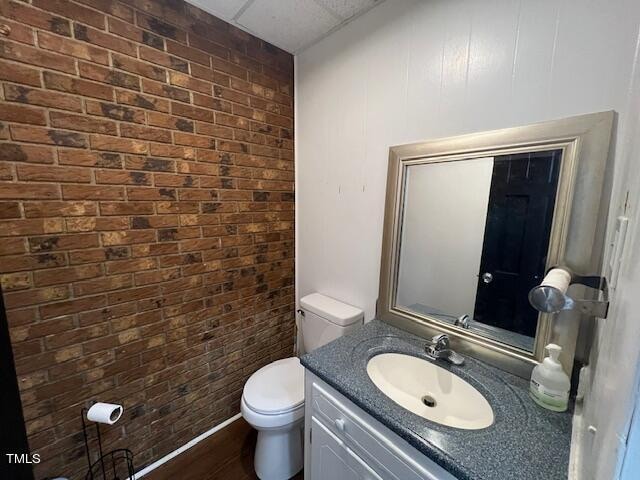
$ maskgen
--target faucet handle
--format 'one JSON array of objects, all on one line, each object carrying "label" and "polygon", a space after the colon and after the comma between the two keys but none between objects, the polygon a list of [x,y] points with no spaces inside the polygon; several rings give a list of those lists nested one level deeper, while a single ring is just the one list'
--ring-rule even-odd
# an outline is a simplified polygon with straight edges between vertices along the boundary
[{"label": "faucet handle", "polygon": [[439,334],[432,337],[431,341],[431,345],[432,345],[437,349],[445,349],[449,348],[449,338],[447,334]]}]

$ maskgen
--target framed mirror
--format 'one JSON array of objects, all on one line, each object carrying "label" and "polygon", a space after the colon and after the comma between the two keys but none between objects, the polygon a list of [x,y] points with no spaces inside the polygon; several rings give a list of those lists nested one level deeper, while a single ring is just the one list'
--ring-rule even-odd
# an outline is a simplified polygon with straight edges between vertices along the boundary
[{"label": "framed mirror", "polygon": [[560,316],[539,313],[529,305],[527,293],[540,282],[549,268],[563,264],[583,273],[598,268],[602,249],[599,239],[604,230],[598,217],[613,116],[612,111],[528,126],[393,147],[390,151],[378,316],[384,320],[425,337],[445,331],[456,340],[454,346],[525,376],[543,354],[544,346],[552,341],[560,342],[568,352],[564,363],[572,363],[580,319],[567,317],[559,329]]}]

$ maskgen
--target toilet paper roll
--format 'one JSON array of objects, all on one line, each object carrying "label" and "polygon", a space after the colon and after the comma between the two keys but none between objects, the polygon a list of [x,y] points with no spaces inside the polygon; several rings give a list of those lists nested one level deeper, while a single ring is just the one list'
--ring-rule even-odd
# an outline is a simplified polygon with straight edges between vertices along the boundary
[{"label": "toilet paper roll", "polygon": [[108,403],[97,402],[89,408],[87,415],[87,419],[94,422],[107,424],[111,425],[117,422],[123,412],[123,408],[121,405]]},{"label": "toilet paper roll", "polygon": [[543,280],[540,285],[542,286],[551,287],[558,290],[565,295],[571,282],[571,273],[564,269],[560,268],[554,268],[548,272]]}]

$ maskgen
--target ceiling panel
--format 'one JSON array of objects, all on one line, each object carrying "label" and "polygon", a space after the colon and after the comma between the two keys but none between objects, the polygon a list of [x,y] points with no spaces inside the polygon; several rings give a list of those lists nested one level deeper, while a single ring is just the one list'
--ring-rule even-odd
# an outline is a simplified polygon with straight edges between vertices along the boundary
[{"label": "ceiling panel", "polygon": [[344,20],[348,19],[353,16],[374,6],[377,2],[377,0],[314,0],[318,3],[326,7],[339,16]]},{"label": "ceiling panel", "polygon": [[311,45],[354,17],[363,13],[385,0],[186,0],[194,5],[291,53],[296,53]]},{"label": "ceiling panel", "polygon": [[256,35],[290,52],[294,52],[304,47],[310,42],[324,34],[340,24],[341,20],[333,15],[313,0],[279,0],[275,2],[271,0],[255,0],[237,19],[238,23]]},{"label": "ceiling panel", "polygon": [[236,15],[248,2],[247,0],[187,0],[192,4],[218,17],[230,22],[234,19]]}]

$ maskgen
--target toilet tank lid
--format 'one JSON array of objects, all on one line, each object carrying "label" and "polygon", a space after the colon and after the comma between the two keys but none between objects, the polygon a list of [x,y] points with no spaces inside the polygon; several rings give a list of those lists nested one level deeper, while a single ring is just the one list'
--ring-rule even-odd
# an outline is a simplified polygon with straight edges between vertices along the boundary
[{"label": "toilet tank lid", "polygon": [[364,313],[361,309],[321,294],[317,293],[313,293],[300,298],[300,305],[303,310],[311,312],[335,324],[343,326],[349,325],[362,320]]}]

